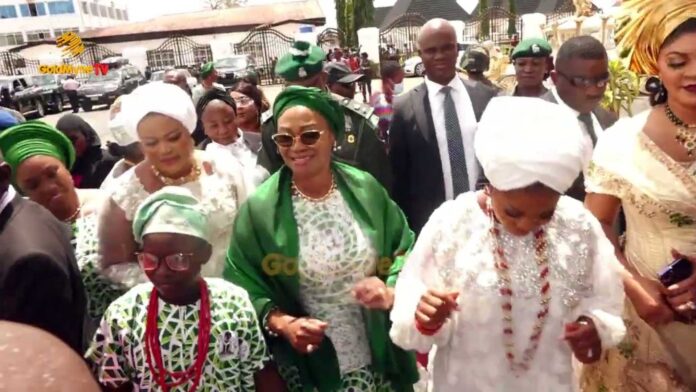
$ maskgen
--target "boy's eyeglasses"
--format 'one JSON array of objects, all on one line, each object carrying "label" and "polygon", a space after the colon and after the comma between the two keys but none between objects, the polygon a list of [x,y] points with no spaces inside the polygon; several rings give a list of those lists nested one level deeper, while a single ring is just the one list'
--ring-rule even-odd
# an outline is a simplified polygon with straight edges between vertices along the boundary
[{"label": "boy's eyeglasses", "polygon": [[317,143],[324,131],[312,130],[303,131],[303,132],[296,136],[286,133],[277,133],[272,136],[273,141],[280,147],[292,147],[295,143],[295,141],[299,138],[300,142],[306,146],[311,146]]},{"label": "boy's eyeglasses", "polygon": [[163,260],[169,269],[176,272],[182,272],[188,270],[190,266],[190,261],[194,254],[192,253],[176,253],[161,258],[152,254],[144,252],[138,252],[136,255],[138,261],[144,271],[151,272],[159,268],[160,262]]},{"label": "boy's eyeglasses", "polygon": [[591,87],[604,88],[608,83],[610,79],[610,75],[606,75],[598,78],[588,78],[577,76],[569,76],[556,70],[557,75],[558,74],[570,82],[571,85],[578,88],[587,88]]},{"label": "boy's eyeglasses", "polygon": [[233,98],[234,101],[237,106],[245,106],[250,104],[254,102],[253,101],[251,98],[244,96],[246,97],[241,97]]}]

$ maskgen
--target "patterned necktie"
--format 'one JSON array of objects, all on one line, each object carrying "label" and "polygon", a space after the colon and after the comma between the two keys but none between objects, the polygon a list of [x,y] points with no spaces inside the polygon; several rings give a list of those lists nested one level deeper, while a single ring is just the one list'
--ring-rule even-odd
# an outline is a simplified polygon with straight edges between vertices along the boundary
[{"label": "patterned necktie", "polygon": [[460,194],[469,191],[469,183],[462,135],[459,121],[454,102],[451,93],[452,87],[446,86],[441,90],[444,94],[444,110],[445,124],[447,144],[451,169],[453,190],[453,197],[455,198]]},{"label": "patterned necktie", "polygon": [[580,120],[584,125],[586,130],[589,134],[591,138],[593,146],[593,147],[596,146],[597,141],[597,137],[595,133],[593,122],[591,114],[587,113],[583,114],[578,115],[579,122]]}]

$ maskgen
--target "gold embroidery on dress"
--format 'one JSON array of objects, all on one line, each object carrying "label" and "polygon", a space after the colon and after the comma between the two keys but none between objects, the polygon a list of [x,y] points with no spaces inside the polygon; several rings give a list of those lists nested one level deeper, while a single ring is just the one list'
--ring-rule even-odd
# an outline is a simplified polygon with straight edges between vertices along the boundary
[{"label": "gold embroidery on dress", "polygon": [[694,217],[671,209],[656,201],[647,195],[641,192],[628,181],[613,174],[592,162],[591,161],[588,171],[588,176],[593,178],[606,189],[610,192],[615,194],[624,201],[632,205],[643,215],[649,218],[654,218],[657,214],[661,213],[667,216],[670,222],[678,227],[688,226],[696,223]]},{"label": "gold embroidery on dress", "polygon": [[647,150],[654,158],[664,165],[671,174],[678,178],[692,195],[692,196],[696,198],[696,178],[689,173],[687,169],[682,166],[668,155],[655,144],[646,134],[641,132],[639,135],[639,139],[641,146]]}]

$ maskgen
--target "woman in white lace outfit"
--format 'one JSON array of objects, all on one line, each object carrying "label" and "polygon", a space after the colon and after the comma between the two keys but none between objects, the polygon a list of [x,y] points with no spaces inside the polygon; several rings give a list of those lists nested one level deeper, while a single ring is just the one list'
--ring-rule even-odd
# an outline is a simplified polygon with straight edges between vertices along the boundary
[{"label": "woman in white lace outfit", "polygon": [[623,299],[621,280],[622,269],[599,223],[579,202],[563,195],[582,169],[582,132],[574,118],[556,105],[535,98],[501,97],[491,101],[479,124],[475,144],[476,154],[490,183],[486,190],[462,194],[438,208],[423,229],[397,282],[392,320],[391,338],[402,348],[426,352],[436,347],[431,356],[432,390],[439,392],[488,392],[492,391],[567,392],[574,390],[573,356],[583,363],[598,361],[602,351],[618,343],[626,331],[620,316]]},{"label": "woman in white lace outfit", "polygon": [[102,275],[98,261],[98,243],[96,234],[99,210],[104,202],[105,195],[97,189],[77,189],[71,177],[70,168],[75,160],[75,152],[70,140],[61,132],[45,123],[33,121],[28,122],[3,132],[0,147],[0,154],[7,154],[14,149],[24,149],[19,160],[8,160],[15,174],[15,183],[21,193],[50,211],[54,216],[72,227],[72,244],[87,296],[87,306],[88,322],[84,332],[85,338],[90,339],[108,305],[125,292],[125,288],[108,280]]},{"label": "woman in white lace outfit", "polygon": [[190,97],[175,85],[155,83],[140,87],[123,103],[122,112],[127,125],[125,129],[136,131],[146,159],[117,179],[101,217],[99,231],[101,262],[106,273],[114,280],[129,285],[145,280],[135,260],[135,243],[131,228],[131,222],[140,203],[150,194],[167,185],[173,185],[186,188],[201,201],[202,207],[210,214],[209,221],[214,234],[212,238],[213,254],[209,262],[203,266],[202,274],[206,277],[221,277],[234,219],[238,208],[253,187],[250,180],[244,176],[241,164],[231,157],[226,161],[218,157],[212,158],[204,152],[194,150],[194,142],[190,135],[194,130],[197,117]]},{"label": "woman in white lace outfit", "polygon": [[413,243],[413,236],[401,211],[375,179],[367,173],[347,165],[331,162],[334,142],[343,136],[345,123],[340,105],[321,89],[293,86],[284,90],[275,100],[274,113],[278,132],[273,138],[285,163],[284,167],[268,179],[240,209],[234,230],[225,277],[247,290],[265,330],[269,346],[290,391],[351,392],[411,391],[418,378],[414,356],[393,345],[388,336],[388,312],[392,304],[392,287],[403,264],[403,255]]},{"label": "woman in white lace outfit", "polygon": [[[653,392],[696,391],[696,101],[696,0],[671,0],[667,2],[640,0],[625,3],[627,24],[617,32],[624,48],[632,48],[630,59],[631,68],[640,74],[659,75],[659,82],[653,83],[652,108],[631,118],[624,118],[606,131],[597,144],[586,181],[588,195],[585,204],[605,227],[608,236],[614,240],[620,259],[632,275],[625,283],[627,299],[624,314],[627,330],[627,337],[616,349],[609,351],[600,363],[584,369],[583,387],[588,391]],[[686,255],[692,265],[693,275],[666,288],[657,277],[680,254]],[[621,207],[626,215],[625,243],[621,247],[611,228]]]}]

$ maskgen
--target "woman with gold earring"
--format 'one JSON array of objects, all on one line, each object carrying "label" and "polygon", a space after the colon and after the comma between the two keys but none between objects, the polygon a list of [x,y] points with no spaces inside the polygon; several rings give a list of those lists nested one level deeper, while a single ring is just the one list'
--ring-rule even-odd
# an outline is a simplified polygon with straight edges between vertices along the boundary
[{"label": "woman with gold earring", "polygon": [[186,188],[201,201],[201,208],[210,214],[209,223],[214,236],[211,240],[213,255],[202,271],[203,277],[221,277],[226,253],[237,209],[254,187],[251,176],[245,176],[241,163],[232,157],[223,162],[220,156],[214,158],[204,151],[194,151],[194,141],[191,136],[196,124],[196,113],[190,97],[181,89],[174,85],[156,83],[142,86],[132,93],[122,107],[122,115],[126,118],[127,128],[141,144],[145,159],[116,180],[108,202],[101,214],[99,232],[101,264],[105,272],[112,280],[129,285],[145,280],[135,258],[136,245],[131,226],[136,208],[151,194],[166,186],[178,186]]},{"label": "woman with gold earring", "polygon": [[[609,350],[601,361],[584,369],[583,391],[642,391],[659,392],[696,390],[696,112],[696,0],[632,0],[624,3],[625,13],[619,20],[617,38],[621,40],[620,46],[629,49],[630,68],[640,74],[659,75],[660,85],[652,91],[651,109],[634,117],[621,120],[603,134],[596,146],[587,182],[586,205],[602,223],[608,236],[614,241],[618,257],[632,274],[624,282],[627,299],[624,316],[627,326],[627,336],[617,350]],[[620,207],[624,210],[627,222],[626,241],[621,247],[612,228]],[[676,271],[677,265],[684,267],[684,273],[675,274],[670,282],[667,275]],[[674,259],[684,259],[674,265]]]}]

